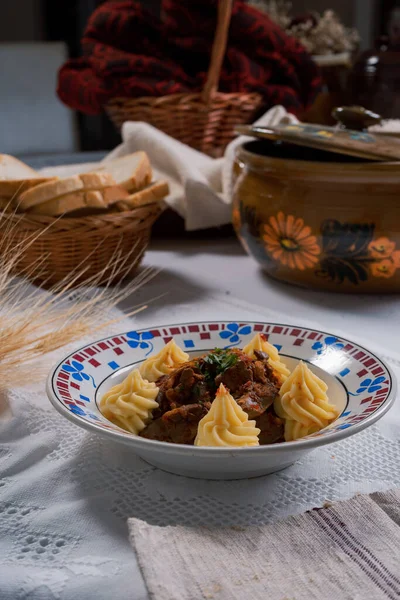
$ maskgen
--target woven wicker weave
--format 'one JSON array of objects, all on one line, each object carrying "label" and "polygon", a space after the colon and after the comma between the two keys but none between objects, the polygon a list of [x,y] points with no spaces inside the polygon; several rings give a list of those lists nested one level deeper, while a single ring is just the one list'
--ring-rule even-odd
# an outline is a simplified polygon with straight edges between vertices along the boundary
[{"label": "woven wicker weave", "polygon": [[206,83],[202,93],[184,94],[175,94],[161,97],[117,98],[110,101],[105,108],[118,130],[125,121],[144,121],[188,145],[205,153],[215,156],[221,155],[226,146],[235,136],[234,129],[236,125],[252,122],[256,112],[262,103],[262,96],[256,93],[222,93],[217,91],[223,59],[225,54],[232,8],[232,0],[220,0],[218,6],[218,21]]},{"label": "woven wicker weave", "polygon": [[[71,274],[86,270],[75,283],[79,283],[101,274],[99,283],[116,282],[133,276],[142,258],[148,242],[152,225],[162,210],[159,204],[151,204],[125,212],[75,218],[60,218],[23,214],[4,214],[0,220],[0,236],[12,236],[13,245],[28,248],[22,255],[16,267],[16,274],[27,275],[38,284],[53,285]],[[126,264],[121,264],[119,269],[115,264],[122,261],[127,256]]]}]

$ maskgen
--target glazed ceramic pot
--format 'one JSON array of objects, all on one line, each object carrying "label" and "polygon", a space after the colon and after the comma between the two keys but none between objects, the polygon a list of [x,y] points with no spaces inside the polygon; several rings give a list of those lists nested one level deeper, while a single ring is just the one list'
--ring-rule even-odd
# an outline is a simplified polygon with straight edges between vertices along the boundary
[{"label": "glazed ceramic pot", "polygon": [[238,147],[234,169],[233,208],[233,225],[246,251],[255,258],[269,275],[283,281],[317,289],[340,292],[373,293],[400,292],[400,163],[374,162],[335,153],[266,140],[255,140]]}]

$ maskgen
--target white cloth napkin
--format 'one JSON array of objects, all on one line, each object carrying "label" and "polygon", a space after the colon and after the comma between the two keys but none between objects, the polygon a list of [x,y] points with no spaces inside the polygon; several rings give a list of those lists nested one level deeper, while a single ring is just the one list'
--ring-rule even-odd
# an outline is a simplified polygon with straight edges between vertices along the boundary
[{"label": "white cloth napkin", "polygon": [[[236,146],[249,138],[241,136],[229,143],[223,158],[215,159],[193,149],[172,138],[161,131],[144,122],[126,122],[122,129],[123,142],[112,151],[102,162],[140,150],[146,151],[154,168],[154,178],[168,180],[170,187],[170,194],[166,200],[167,204],[184,218],[186,230],[190,231],[220,226],[231,222],[231,176]],[[272,125],[285,122],[298,122],[295,116],[286,112],[282,106],[276,106],[263,115],[255,124]],[[96,163],[47,168],[42,170],[42,174],[64,176],[95,169]]]},{"label": "white cloth napkin", "polygon": [[400,553],[400,489],[388,493],[362,496],[274,524],[261,527],[199,528],[177,527],[157,527],[136,519],[129,519],[130,540],[135,550],[150,595],[153,600],[281,600],[285,599],[306,600],[397,600],[400,596],[400,580],[398,564]]}]

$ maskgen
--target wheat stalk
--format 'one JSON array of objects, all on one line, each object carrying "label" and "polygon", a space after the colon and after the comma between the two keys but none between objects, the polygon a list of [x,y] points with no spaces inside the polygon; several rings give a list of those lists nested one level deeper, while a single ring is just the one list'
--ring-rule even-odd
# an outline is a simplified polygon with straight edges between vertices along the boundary
[{"label": "wheat stalk", "polygon": [[[112,287],[111,283],[118,273],[122,279],[128,274],[135,249],[123,256],[119,248],[110,257],[109,264],[97,275],[88,277],[78,285],[86,270],[85,265],[77,265],[76,269],[66,278],[46,291],[39,290],[29,282],[33,275],[37,276],[46,258],[42,257],[26,272],[24,277],[17,277],[12,274],[23,252],[37,239],[38,234],[33,234],[23,245],[16,243],[15,234],[16,227],[9,220],[2,228],[0,245],[0,388],[9,388],[42,376],[42,372],[37,368],[37,360],[42,356],[80,339],[88,334],[94,334],[124,317],[132,315],[146,307],[137,307],[119,317],[107,320],[103,317],[119,303],[130,296],[153,277],[157,271],[151,268],[143,269],[137,277],[128,283]],[[107,277],[106,283],[99,287],[106,273]],[[7,218],[2,212],[0,220]]]}]

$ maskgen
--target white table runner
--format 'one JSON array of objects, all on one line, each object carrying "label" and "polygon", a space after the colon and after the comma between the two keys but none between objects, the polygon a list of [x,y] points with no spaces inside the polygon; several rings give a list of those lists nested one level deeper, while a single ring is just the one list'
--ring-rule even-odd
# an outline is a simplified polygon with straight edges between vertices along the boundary
[{"label": "white table runner", "polygon": [[[48,404],[42,384],[27,390],[12,390],[8,396],[15,418],[0,425],[0,597],[4,600],[23,598],[61,600],[93,598],[94,589],[98,600],[107,600],[115,596],[139,600],[147,598],[147,593],[128,540],[126,518],[136,517],[154,524],[262,524],[321,505],[326,501],[350,498],[354,493],[386,490],[400,484],[399,405],[376,425],[344,442],[317,450],[301,463],[273,476],[248,481],[218,482],[192,480],[161,472],[132,455],[130,451],[92,436],[65,420]],[[290,320],[276,313],[235,300],[228,296],[213,297],[205,292],[180,285],[166,297],[160,299],[135,319],[134,327],[199,319]],[[391,357],[390,362],[393,369],[400,373],[398,357]],[[148,296],[155,285],[139,294]]]}]

